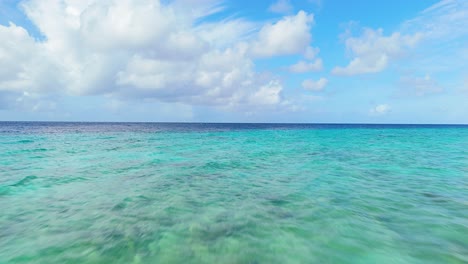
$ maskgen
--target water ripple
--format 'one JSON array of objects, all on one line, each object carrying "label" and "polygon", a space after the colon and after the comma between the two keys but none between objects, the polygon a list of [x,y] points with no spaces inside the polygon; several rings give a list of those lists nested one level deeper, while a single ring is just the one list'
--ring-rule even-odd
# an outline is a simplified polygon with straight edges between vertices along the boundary
[{"label": "water ripple", "polygon": [[353,127],[329,127],[293,125],[248,125],[239,128],[233,125],[141,124],[38,124],[30,126],[21,123],[0,126],[0,209],[0,263],[468,263],[468,129],[461,127]]}]

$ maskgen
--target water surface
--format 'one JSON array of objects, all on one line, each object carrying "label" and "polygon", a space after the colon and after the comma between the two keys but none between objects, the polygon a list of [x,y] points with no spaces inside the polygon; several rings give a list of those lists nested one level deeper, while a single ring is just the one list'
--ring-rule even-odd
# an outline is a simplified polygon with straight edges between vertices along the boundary
[{"label": "water surface", "polygon": [[146,123],[50,123],[0,122],[0,263],[468,263],[468,126],[402,125],[208,124]]}]

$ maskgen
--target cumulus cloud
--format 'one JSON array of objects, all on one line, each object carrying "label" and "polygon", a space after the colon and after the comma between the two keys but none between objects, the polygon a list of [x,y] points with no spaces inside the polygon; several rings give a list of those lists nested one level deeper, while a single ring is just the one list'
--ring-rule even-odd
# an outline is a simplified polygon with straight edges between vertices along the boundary
[{"label": "cumulus cloud", "polygon": [[0,46],[1,57],[0,64],[0,87],[4,90],[12,91],[22,86],[32,85],[32,84],[28,75],[27,69],[31,55],[34,51],[34,41],[23,28],[19,27],[12,23],[7,27],[0,25],[0,37],[4,42]]},{"label": "cumulus cloud", "polygon": [[273,105],[278,104],[281,100],[280,93],[282,89],[282,88],[281,84],[277,81],[271,81],[271,82],[261,87],[250,99],[252,103],[252,104],[256,105],[260,104],[261,105]]},{"label": "cumulus cloud", "polygon": [[375,107],[370,109],[369,111],[371,115],[384,115],[390,112],[391,111],[391,107],[387,104],[380,104],[376,106]]},{"label": "cumulus cloud", "polygon": [[268,24],[262,27],[259,33],[258,39],[251,44],[251,51],[252,55],[258,57],[268,57],[284,55],[301,54],[307,51],[308,48],[311,41],[311,35],[310,30],[314,20],[313,14],[308,14],[303,11],[299,11],[295,16],[287,16],[273,24]]},{"label": "cumulus cloud", "polygon": [[359,37],[348,37],[345,41],[346,48],[351,54],[353,58],[347,66],[343,67],[335,67],[332,71],[333,74],[340,75],[352,75],[374,73],[380,72],[388,66],[389,62],[399,56],[408,48],[413,48],[422,38],[422,33],[417,33],[410,35],[403,35],[397,31],[389,36],[384,36],[382,29],[372,30],[374,29],[365,29],[363,35]]},{"label": "cumulus cloud", "polygon": [[0,90],[13,92],[18,91],[22,92],[27,88],[29,93],[34,93],[38,92],[45,87],[48,90],[54,89],[54,85],[56,85],[58,80],[54,81],[47,78],[46,76],[54,72],[55,67],[42,67],[43,61],[48,59],[48,54],[43,52],[43,45],[36,43],[34,39],[30,37],[27,31],[23,28],[11,23],[7,26],[0,25],[0,39],[3,39],[0,43]]},{"label": "cumulus cloud", "polygon": [[307,79],[302,82],[302,87],[307,90],[312,91],[322,91],[325,87],[327,85],[328,81],[327,79],[323,77],[316,81],[315,81],[311,79]]},{"label": "cumulus cloud", "polygon": [[224,107],[235,107],[241,105],[260,105],[265,106],[284,105],[282,95],[283,85],[274,78],[260,78],[254,67],[254,58],[293,54],[314,53],[309,46],[311,38],[310,31],[314,16],[303,11],[257,29],[257,24],[241,19],[229,19],[215,22],[202,19],[223,9],[221,2],[212,0],[197,1],[198,5],[191,9],[187,8],[189,0],[176,0],[169,3],[152,0],[131,1],[127,0],[85,0],[81,1],[67,0],[30,0],[21,4],[27,16],[43,35],[40,40],[34,38],[23,28],[12,23],[7,26],[0,25],[0,94],[16,95],[18,99],[26,93],[37,98],[46,97],[51,94],[78,95],[104,95],[122,100],[126,98],[152,98],[160,102],[174,102],[192,105],[210,105]]},{"label": "cumulus cloud", "polygon": [[[305,48],[303,54],[302,54],[305,60],[301,60],[294,64],[289,67],[289,71],[295,73],[302,73],[320,71],[323,69],[323,62],[321,58],[319,58],[315,59],[320,50],[319,48],[309,46]],[[310,61],[305,61],[308,60]]]},{"label": "cumulus cloud", "polygon": [[317,59],[313,62],[300,61],[295,64],[290,66],[289,69],[292,72],[297,73],[301,73],[310,72],[319,71],[323,69],[323,63],[321,58]]},{"label": "cumulus cloud", "polygon": [[418,96],[422,96],[430,94],[442,92],[443,88],[439,85],[437,81],[432,78],[428,73],[424,77],[414,76],[406,76],[401,78],[399,84],[402,89],[404,93],[410,94]]},{"label": "cumulus cloud", "polygon": [[268,11],[275,13],[283,14],[287,14],[292,12],[293,11],[293,7],[290,1],[291,0],[278,0],[271,5],[269,6]]}]

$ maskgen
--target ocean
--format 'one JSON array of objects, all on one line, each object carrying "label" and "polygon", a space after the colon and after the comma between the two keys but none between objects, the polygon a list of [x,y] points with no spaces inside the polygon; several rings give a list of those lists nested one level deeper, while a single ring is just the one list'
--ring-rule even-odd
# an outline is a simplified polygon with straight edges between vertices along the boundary
[{"label": "ocean", "polygon": [[90,123],[0,122],[0,263],[292,263],[468,263],[468,126],[458,125],[249,124],[163,123]]}]

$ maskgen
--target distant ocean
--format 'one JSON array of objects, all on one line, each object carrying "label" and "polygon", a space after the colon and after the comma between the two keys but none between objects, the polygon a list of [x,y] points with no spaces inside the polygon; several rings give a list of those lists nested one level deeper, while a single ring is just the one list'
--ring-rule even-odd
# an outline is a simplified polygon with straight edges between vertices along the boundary
[{"label": "distant ocean", "polygon": [[468,126],[432,125],[274,124],[134,123],[82,123],[0,122],[0,263],[265,263],[468,263]]}]

